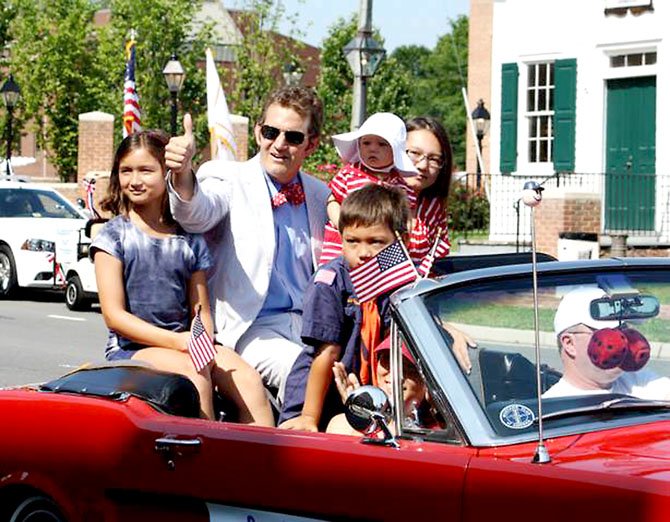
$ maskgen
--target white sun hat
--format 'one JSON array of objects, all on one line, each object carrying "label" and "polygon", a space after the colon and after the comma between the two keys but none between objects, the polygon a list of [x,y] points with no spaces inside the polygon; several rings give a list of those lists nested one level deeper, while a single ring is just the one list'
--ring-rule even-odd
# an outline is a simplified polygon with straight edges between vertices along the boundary
[{"label": "white sun hat", "polygon": [[554,318],[554,330],[557,335],[569,328],[579,324],[583,324],[597,330],[604,328],[615,328],[620,325],[618,320],[598,320],[593,318],[591,314],[590,307],[592,301],[607,296],[604,290],[595,286],[585,286],[570,291],[564,295],[556,311]]},{"label": "white sun hat", "polygon": [[358,130],[331,136],[340,156],[345,163],[354,163],[361,160],[358,147],[358,138],[367,135],[373,135],[383,138],[392,146],[395,168],[406,174],[412,175],[418,172],[412,161],[406,153],[406,130],[404,121],[393,113],[382,113],[372,114],[361,126]]}]

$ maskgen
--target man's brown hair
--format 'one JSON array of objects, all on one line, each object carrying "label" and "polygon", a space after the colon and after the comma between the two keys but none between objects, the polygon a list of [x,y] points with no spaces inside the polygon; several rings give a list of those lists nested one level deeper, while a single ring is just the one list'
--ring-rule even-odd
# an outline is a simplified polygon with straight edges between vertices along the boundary
[{"label": "man's brown hair", "polygon": [[402,235],[406,233],[410,215],[407,199],[404,193],[400,189],[371,184],[349,194],[342,203],[338,224],[340,233],[349,227],[359,226],[368,227],[378,225],[385,225],[391,230]]},{"label": "man's brown hair", "polygon": [[313,89],[302,86],[285,86],[271,93],[265,103],[257,125],[264,125],[268,108],[272,105],[277,104],[282,107],[292,109],[304,118],[309,117],[309,124],[308,133],[310,138],[319,137],[321,132],[323,117],[323,105]]}]

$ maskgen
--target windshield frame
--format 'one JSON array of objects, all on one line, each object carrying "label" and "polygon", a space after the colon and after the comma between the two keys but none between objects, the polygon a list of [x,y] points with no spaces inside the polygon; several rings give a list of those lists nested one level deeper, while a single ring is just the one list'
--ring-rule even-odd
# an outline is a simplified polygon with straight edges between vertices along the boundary
[{"label": "windshield frame", "polygon": [[[530,284],[530,264],[476,270],[449,275],[436,281],[425,282],[399,292],[392,297],[392,310],[414,353],[420,358],[423,370],[436,384],[430,388],[436,404],[443,412],[445,408],[455,417],[466,442],[472,445],[485,447],[514,444],[537,440],[537,421],[527,428],[519,430],[502,430],[492,422],[450,350],[444,350],[445,339],[438,324],[426,304],[426,300],[438,293],[454,291],[470,287],[516,281],[525,285]],[[549,280],[581,279],[609,272],[657,272],[656,277],[670,281],[670,260],[644,259],[610,259],[600,261],[543,263],[538,269],[541,284]],[[611,411],[596,412],[568,425],[562,422],[547,422],[544,426],[546,437],[578,434],[639,424],[670,418],[670,412],[649,410],[644,412],[620,410],[613,415]],[[575,403],[574,398],[543,399],[543,409],[554,410],[551,406],[565,402]],[[614,398],[617,394],[599,394],[599,402]],[[476,352],[470,351],[471,357],[476,356]]]}]

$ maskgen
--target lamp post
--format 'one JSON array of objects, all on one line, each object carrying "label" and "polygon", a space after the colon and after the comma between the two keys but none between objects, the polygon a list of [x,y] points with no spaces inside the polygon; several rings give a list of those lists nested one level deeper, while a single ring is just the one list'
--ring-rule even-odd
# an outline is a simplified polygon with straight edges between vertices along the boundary
[{"label": "lamp post", "polygon": [[13,110],[17,103],[20,97],[20,89],[18,85],[14,80],[11,73],[9,77],[0,89],[0,93],[6,106],[8,112],[7,129],[6,171],[7,176],[11,176],[10,164],[11,156],[12,134],[12,130]]},{"label": "lamp post", "polygon": [[171,96],[172,103],[171,108],[171,135],[175,136],[177,132],[177,96],[182,87],[185,77],[184,69],[174,53],[173,53],[170,59],[167,63],[162,71],[169,89]]},{"label": "lamp post", "polygon": [[475,127],[478,148],[477,155],[476,184],[477,189],[481,188],[481,164],[480,160],[482,152],[482,140],[485,134],[488,132],[490,123],[490,112],[485,108],[483,99],[479,99],[477,106],[471,114]]},{"label": "lamp post", "polygon": [[351,129],[355,130],[359,128],[366,116],[367,78],[374,75],[386,52],[381,45],[372,38],[371,22],[372,8],[372,0],[360,0],[359,22],[357,34],[343,49],[347,60],[354,75],[354,83],[352,109]]},{"label": "lamp post", "polygon": [[300,67],[296,63],[292,61],[284,66],[282,70],[284,81],[287,86],[294,86],[299,85],[302,79],[304,74]]}]

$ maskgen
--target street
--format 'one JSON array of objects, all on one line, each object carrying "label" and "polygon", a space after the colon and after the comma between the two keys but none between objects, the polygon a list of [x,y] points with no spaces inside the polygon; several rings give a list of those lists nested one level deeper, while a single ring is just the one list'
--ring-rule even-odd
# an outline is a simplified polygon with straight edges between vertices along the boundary
[{"label": "street", "polygon": [[31,292],[12,300],[0,300],[0,387],[41,382],[57,377],[82,364],[89,362],[102,362],[104,358],[104,349],[107,333],[98,305],[94,305],[90,312],[73,312],[67,309],[62,294],[39,292]]}]

